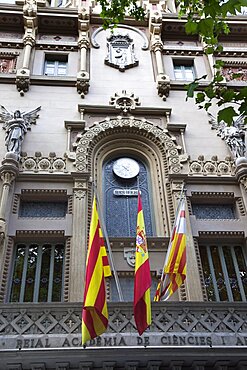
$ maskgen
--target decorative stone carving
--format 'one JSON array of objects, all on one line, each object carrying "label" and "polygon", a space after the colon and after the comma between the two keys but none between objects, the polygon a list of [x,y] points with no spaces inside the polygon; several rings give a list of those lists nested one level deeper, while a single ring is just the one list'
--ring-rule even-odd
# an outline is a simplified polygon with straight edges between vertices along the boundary
[{"label": "decorative stone carving", "polygon": [[247,128],[245,124],[244,125],[245,116],[241,115],[234,121],[233,126],[228,126],[224,121],[218,122],[212,114],[209,114],[210,119],[209,120],[210,125],[211,123],[211,128],[217,130],[217,134],[221,139],[225,141],[233,155],[234,159],[241,157],[245,157],[246,146],[245,145],[245,132],[244,132]]},{"label": "decorative stone carving", "polygon": [[0,220],[0,246],[1,246],[5,238],[6,232],[6,222],[2,220]]},{"label": "decorative stone carving", "polygon": [[48,157],[43,157],[42,154],[39,157],[38,152],[36,152],[34,157],[28,157],[26,153],[21,153],[20,162],[20,171],[28,171],[39,172],[43,171],[54,172],[67,172],[66,165],[66,161],[65,159],[60,157],[50,155],[53,153],[50,153]]},{"label": "decorative stone carving", "polygon": [[83,133],[78,135],[78,141],[73,144],[76,149],[76,158],[75,165],[78,172],[88,172],[88,163],[91,153],[90,149],[94,142],[94,140],[98,140],[98,135],[104,136],[109,135],[110,132],[120,133],[124,130],[125,132],[128,131],[133,134],[134,133],[139,136],[145,136],[149,133],[150,138],[155,141],[156,145],[160,146],[162,151],[165,149],[168,158],[169,166],[169,174],[177,174],[181,172],[182,166],[179,153],[182,149],[176,143],[176,138],[170,135],[167,129],[163,129],[143,119],[135,119],[134,117],[126,118],[120,116],[117,118],[107,119],[99,123],[97,122]]},{"label": "decorative stone carving", "polygon": [[[127,29],[132,31],[136,33],[142,38],[143,42],[142,46],[142,50],[148,50],[149,44],[148,40],[144,32],[141,31],[137,28],[122,24],[118,24],[118,29]],[[103,27],[100,27],[94,31],[91,38],[91,43],[94,48],[100,48],[100,45],[97,43],[96,38],[98,34],[104,30]]]},{"label": "decorative stone carving", "polygon": [[[240,302],[236,302],[232,305],[220,305],[215,302],[169,302],[169,307],[166,302],[161,302],[153,307],[153,321],[148,333],[150,346],[155,345],[161,348],[179,346],[187,348],[194,344],[194,348],[206,349],[210,347],[221,347],[221,351],[229,346],[234,350],[244,345],[247,321],[246,314],[246,307]],[[36,340],[45,336],[49,342],[49,348],[61,348],[65,340],[69,344],[74,337],[80,344],[81,310],[81,304],[77,303],[70,304],[56,303],[56,307],[43,303],[37,311],[36,305],[14,304],[1,304],[0,317],[1,333],[5,343],[4,350],[16,349],[16,341],[12,340],[14,335],[20,340],[20,345],[24,346],[25,338]],[[123,338],[127,346],[136,348],[138,335],[133,318],[133,308],[131,303],[126,302],[120,306],[116,303],[110,303],[108,307],[109,317],[109,324],[107,333],[103,334],[99,340],[91,343],[90,347],[97,346],[113,348],[111,337]]]},{"label": "decorative stone carving", "polygon": [[125,258],[127,262],[130,267],[135,267],[135,248],[129,248],[125,247],[124,250],[124,260]]},{"label": "decorative stone carving", "polygon": [[236,163],[236,176],[238,180],[243,186],[246,191],[247,191],[247,158],[239,157],[241,158],[237,158]]},{"label": "decorative stone carving", "polygon": [[129,68],[137,66],[139,62],[135,55],[134,50],[134,46],[133,41],[128,34],[124,35],[119,33],[117,34],[113,34],[107,38],[107,42],[108,54],[105,60],[105,64],[115,68],[122,72]]},{"label": "decorative stone carving", "polygon": [[87,51],[90,47],[89,32],[89,7],[84,7],[79,10],[78,15],[78,31],[79,35],[78,42],[78,46],[80,50],[80,70],[77,75],[77,81],[76,85],[77,87],[77,91],[83,99],[88,92],[90,84],[89,83],[90,78],[87,69]]},{"label": "decorative stone carving", "polygon": [[36,119],[39,117],[38,112],[40,111],[41,107],[35,109],[27,112],[21,112],[19,109],[14,112],[9,111],[4,107],[0,105],[0,118],[4,123],[3,127],[6,131],[5,143],[8,152],[14,153],[19,160],[21,150],[21,146],[24,139],[24,135],[26,134],[27,130],[31,130],[31,124],[36,124]]},{"label": "decorative stone carving", "polygon": [[235,167],[233,162],[230,157],[226,157],[225,160],[219,160],[216,155],[212,157],[211,160],[205,160],[203,155],[202,155],[198,157],[198,160],[194,160],[190,161],[190,166],[189,175],[192,176],[198,175],[202,176],[208,176],[212,175],[215,176],[233,176]]},{"label": "decorative stone carving", "polygon": [[157,85],[158,95],[165,101],[167,100],[165,99],[169,96],[170,88],[170,80],[168,76],[164,74],[159,74],[157,77],[156,81]]},{"label": "decorative stone carving", "polygon": [[24,68],[17,70],[16,79],[16,85],[17,89],[20,93],[21,97],[25,95],[23,94],[29,90],[30,80],[30,73],[29,69]]},{"label": "decorative stone carving", "polygon": [[81,96],[83,99],[87,93],[88,93],[90,85],[89,80],[90,80],[89,75],[89,73],[85,71],[79,71],[77,75],[77,80],[76,84],[77,88],[77,91]]},{"label": "decorative stone carving", "polygon": [[161,38],[162,26],[162,15],[161,11],[154,11],[150,17],[150,22],[149,27],[151,38],[151,50],[154,52],[157,69],[156,83],[159,96],[165,101],[169,95],[170,87],[170,81],[169,76],[165,75],[162,57],[163,47],[163,43]]},{"label": "decorative stone carving", "polygon": [[126,114],[132,110],[133,110],[137,107],[135,106],[140,106],[139,97],[135,97],[134,93],[129,94],[125,91],[127,90],[122,90],[122,92],[121,94],[115,93],[115,95],[114,96],[110,98],[110,102],[109,103],[110,105],[114,105],[116,109],[120,109],[124,114]]}]

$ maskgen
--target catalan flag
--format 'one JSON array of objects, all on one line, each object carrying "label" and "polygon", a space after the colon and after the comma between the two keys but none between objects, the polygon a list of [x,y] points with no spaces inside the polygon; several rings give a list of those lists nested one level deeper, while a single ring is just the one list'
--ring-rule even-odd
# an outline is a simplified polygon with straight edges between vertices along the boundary
[{"label": "catalan flag", "polygon": [[154,301],[167,300],[179,287],[184,281],[186,277],[186,229],[185,206],[185,198],[181,199],[181,200],[171,238],[167,252],[165,263],[161,279],[158,285],[154,299]]},{"label": "catalan flag", "polygon": [[86,271],[84,297],[84,304],[82,312],[82,344],[84,344],[88,341],[100,335],[106,331],[108,324],[108,313],[106,300],[105,281],[105,277],[110,276],[111,272],[101,229],[96,204],[96,200],[94,196],[92,211],[92,214],[90,228],[89,243],[87,256]]},{"label": "catalan flag", "polygon": [[134,316],[138,333],[141,335],[151,323],[151,302],[150,298],[151,278],[147,245],[145,230],[144,218],[141,199],[140,192],[138,192],[138,204],[137,227],[136,243],[135,264],[135,270],[134,293]]}]

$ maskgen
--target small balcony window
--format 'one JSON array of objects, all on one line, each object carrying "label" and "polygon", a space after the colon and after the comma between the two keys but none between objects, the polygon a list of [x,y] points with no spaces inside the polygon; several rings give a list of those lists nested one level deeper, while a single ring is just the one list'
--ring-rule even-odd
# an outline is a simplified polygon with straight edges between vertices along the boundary
[{"label": "small balcony window", "polygon": [[174,74],[175,80],[188,81],[193,81],[195,77],[195,73],[194,68],[193,61],[183,61],[175,60],[173,61],[174,67]]},{"label": "small balcony window", "polygon": [[44,74],[48,76],[66,76],[67,74],[68,60],[68,56],[66,55],[59,55],[61,56],[55,55],[46,55],[45,62],[44,70]]}]

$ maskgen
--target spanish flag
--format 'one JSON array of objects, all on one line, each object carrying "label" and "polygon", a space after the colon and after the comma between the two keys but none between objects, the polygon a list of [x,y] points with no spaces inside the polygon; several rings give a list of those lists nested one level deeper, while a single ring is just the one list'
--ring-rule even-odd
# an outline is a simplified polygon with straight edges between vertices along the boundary
[{"label": "spanish flag", "polygon": [[141,335],[151,323],[151,303],[150,294],[151,282],[152,284],[151,278],[147,245],[145,230],[144,218],[141,199],[140,192],[138,192],[138,204],[137,227],[136,242],[135,265],[135,270],[134,293],[134,316],[138,333]]},{"label": "spanish flag", "polygon": [[84,298],[84,304],[82,312],[82,344],[84,344],[88,341],[100,335],[106,331],[108,324],[108,313],[106,300],[105,281],[105,277],[110,276],[111,272],[100,226],[95,197],[94,197],[92,210],[92,214],[90,228],[89,243],[87,257]]},{"label": "spanish flag", "polygon": [[173,230],[172,235],[167,252],[165,263],[161,279],[158,285],[154,299],[154,301],[167,300],[180,286],[184,281],[186,277],[186,229],[185,206],[185,199],[183,198],[180,203],[179,210],[178,208],[177,216]]}]

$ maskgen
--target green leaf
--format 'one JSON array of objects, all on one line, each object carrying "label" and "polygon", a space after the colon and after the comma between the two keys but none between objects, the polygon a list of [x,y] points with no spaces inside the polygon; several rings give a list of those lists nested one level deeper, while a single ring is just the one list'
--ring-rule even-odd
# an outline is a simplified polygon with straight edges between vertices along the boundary
[{"label": "green leaf", "polygon": [[201,93],[197,93],[196,100],[197,105],[198,103],[202,103],[205,99],[205,94],[200,92]]},{"label": "green leaf", "polygon": [[218,112],[218,116],[217,118],[218,122],[223,121],[230,125],[233,123],[233,117],[238,115],[234,109],[233,107],[228,107],[223,109]]},{"label": "green leaf", "polygon": [[186,84],[187,96],[186,101],[188,97],[191,98],[194,96],[194,92],[196,88],[197,88],[199,84],[197,82],[193,82],[191,83],[187,85]]},{"label": "green leaf", "polygon": [[214,26],[214,22],[213,18],[207,18],[205,19],[201,19],[198,24],[198,32],[202,34],[202,35],[209,36],[213,35]]},{"label": "green leaf", "polygon": [[185,30],[187,34],[196,34],[198,31],[198,25],[196,21],[190,20],[186,23],[185,28]]}]

